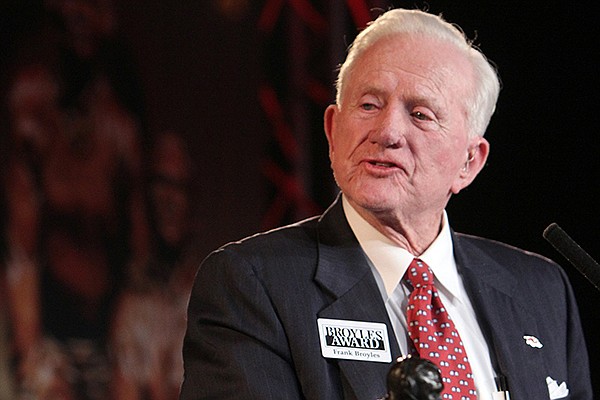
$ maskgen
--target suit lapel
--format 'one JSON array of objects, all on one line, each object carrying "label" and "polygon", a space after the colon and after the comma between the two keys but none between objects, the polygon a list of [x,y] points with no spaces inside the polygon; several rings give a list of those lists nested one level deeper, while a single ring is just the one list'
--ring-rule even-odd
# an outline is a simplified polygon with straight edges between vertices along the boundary
[{"label": "suit lapel", "polygon": [[[518,298],[516,277],[509,272],[491,256],[469,243],[468,239],[453,234],[455,256],[460,273],[476,313],[480,325],[488,343],[496,371],[507,378],[512,398],[523,399],[539,398],[540,393],[547,393],[545,378],[548,374],[544,367],[543,350],[525,345],[524,335],[540,337],[536,321],[539,315],[533,315],[526,304]],[[339,198],[319,220],[319,257],[315,280],[334,300],[318,314],[320,318],[340,319],[357,321],[382,322],[387,325],[393,359],[401,355],[380,293],[364,254],[345,218],[341,202]],[[335,360],[339,366],[347,398],[373,400],[382,397],[386,392],[386,377],[391,364],[374,362]]]},{"label": "suit lapel", "polygon": [[[345,218],[340,199],[338,199],[319,221],[319,258],[315,280],[334,299],[331,304],[319,312],[319,318],[325,318],[385,323],[387,327],[392,359],[400,355],[399,348],[377,285],[364,254]],[[377,362],[342,360],[335,360],[339,365],[343,381],[347,382],[349,388],[345,388],[346,392],[351,391],[356,399],[374,400],[386,394],[386,378],[391,364]]]},{"label": "suit lapel", "polygon": [[524,335],[539,336],[536,320],[540,315],[533,315],[525,304],[517,298],[516,288],[518,283],[515,277],[504,268],[493,258],[474,247],[464,243],[464,238],[454,235],[455,258],[466,289],[476,312],[479,323],[488,343],[496,371],[507,377],[511,397],[517,399],[528,399],[539,398],[539,394],[547,391],[545,380],[546,375],[542,350],[525,345]]}]

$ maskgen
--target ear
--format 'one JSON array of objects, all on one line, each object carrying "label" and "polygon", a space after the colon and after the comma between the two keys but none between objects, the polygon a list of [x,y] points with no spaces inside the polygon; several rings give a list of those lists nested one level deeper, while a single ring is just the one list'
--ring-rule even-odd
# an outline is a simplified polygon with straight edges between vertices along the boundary
[{"label": "ear", "polygon": [[452,193],[456,194],[471,184],[485,165],[487,158],[489,154],[490,146],[489,142],[484,138],[478,136],[472,140],[465,158],[465,162],[458,174],[456,180],[452,186]]},{"label": "ear", "polygon": [[330,104],[326,109],[324,115],[324,129],[327,139],[329,146],[329,153],[330,158],[334,150],[334,139],[333,139],[335,128],[335,119],[336,115],[339,111],[339,107],[335,104]]}]

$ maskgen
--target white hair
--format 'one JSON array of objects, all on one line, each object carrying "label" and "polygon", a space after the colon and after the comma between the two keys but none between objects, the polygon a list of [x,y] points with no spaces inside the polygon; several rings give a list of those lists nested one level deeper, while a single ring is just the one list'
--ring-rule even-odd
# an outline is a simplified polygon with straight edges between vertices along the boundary
[{"label": "white hair", "polygon": [[336,85],[337,92],[336,103],[341,105],[346,78],[356,61],[362,53],[380,39],[399,34],[423,35],[444,41],[454,46],[463,53],[473,67],[475,79],[473,87],[473,92],[466,100],[467,115],[470,129],[469,134],[483,136],[495,109],[500,89],[500,81],[496,70],[482,53],[465,36],[460,28],[447,22],[441,17],[418,10],[393,9],[384,13],[368,25],[356,38],[349,48],[347,58],[340,68]]}]

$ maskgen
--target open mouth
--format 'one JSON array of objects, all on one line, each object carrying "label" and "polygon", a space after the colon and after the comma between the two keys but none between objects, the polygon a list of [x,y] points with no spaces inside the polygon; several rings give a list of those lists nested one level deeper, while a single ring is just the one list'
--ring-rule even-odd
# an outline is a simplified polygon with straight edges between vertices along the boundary
[{"label": "open mouth", "polygon": [[386,162],[373,161],[369,161],[370,164],[376,166],[389,168],[396,167],[396,166],[394,163]]}]

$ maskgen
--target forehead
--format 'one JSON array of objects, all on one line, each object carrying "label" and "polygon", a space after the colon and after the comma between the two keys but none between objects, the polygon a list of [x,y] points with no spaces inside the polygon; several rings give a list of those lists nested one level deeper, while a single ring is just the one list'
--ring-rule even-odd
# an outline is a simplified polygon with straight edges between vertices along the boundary
[{"label": "forehead", "polygon": [[418,36],[414,34],[397,34],[378,40],[360,54],[349,72],[348,79],[350,81],[349,90],[357,89],[365,85],[397,85],[411,83],[425,91],[440,92],[449,95],[454,95],[459,99],[463,99],[471,92],[474,82],[473,66],[467,58],[466,54],[455,45],[437,38]]}]

